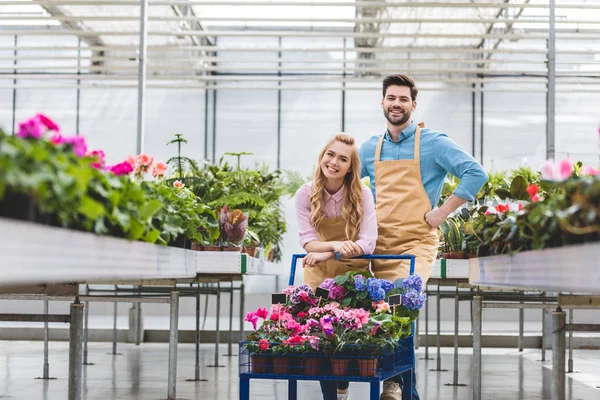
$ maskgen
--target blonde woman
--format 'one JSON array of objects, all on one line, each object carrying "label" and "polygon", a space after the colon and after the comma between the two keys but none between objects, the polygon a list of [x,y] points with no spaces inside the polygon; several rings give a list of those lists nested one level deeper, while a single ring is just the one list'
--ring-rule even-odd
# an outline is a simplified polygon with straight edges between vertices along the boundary
[{"label": "blonde woman", "polygon": [[[303,185],[295,195],[300,241],[307,255],[303,260],[304,274],[304,281],[314,289],[326,279],[345,274],[349,269],[369,271],[369,260],[346,260],[349,258],[373,253],[377,238],[377,224],[372,193],[360,180],[360,162],[354,138],[350,135],[339,132],[321,151],[313,182]],[[346,400],[348,395],[348,382],[337,382],[337,393],[335,382],[321,382],[324,400]]]}]

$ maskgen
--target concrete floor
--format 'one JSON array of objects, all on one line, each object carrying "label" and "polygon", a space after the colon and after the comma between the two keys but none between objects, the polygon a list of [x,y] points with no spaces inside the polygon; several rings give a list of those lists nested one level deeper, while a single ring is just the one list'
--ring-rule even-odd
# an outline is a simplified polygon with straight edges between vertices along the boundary
[{"label": "concrete floor", "polygon": [[[119,343],[118,351],[124,354],[117,356],[109,355],[111,343],[89,343],[89,361],[96,365],[84,366],[83,398],[87,400],[128,399],[166,399],[168,345],[160,343],[146,343],[139,346]],[[67,398],[68,342],[50,342],[50,376],[58,379],[47,381],[34,379],[42,374],[43,342],[0,341],[0,399],[16,400],[20,399],[61,400]],[[484,349],[483,364],[483,400],[550,400],[551,362],[539,362],[540,350],[526,350],[520,355],[516,349]],[[238,399],[237,357],[221,357],[222,368],[206,368],[214,361],[213,351],[214,345],[201,345],[201,378],[207,378],[208,382],[187,382],[194,374],[194,345],[182,343],[179,347],[177,383],[178,399]],[[429,371],[436,368],[436,360],[418,360],[418,388],[423,400],[443,399],[466,400],[471,398],[470,374],[471,358],[469,348],[460,349],[459,362],[459,382],[468,386],[455,387],[445,385],[452,382],[452,349],[442,348],[442,368],[447,368],[447,372]],[[600,375],[597,367],[600,363],[600,351],[575,350],[575,373],[567,376],[567,400],[600,400]],[[287,399],[287,385],[285,381],[251,381],[251,399]],[[318,384],[311,382],[298,382],[298,398],[316,400],[320,398]],[[368,388],[366,384],[352,383],[350,400],[368,399]],[[424,352],[423,348],[417,351],[417,357],[422,357]],[[226,353],[226,346],[222,346],[221,353]],[[551,352],[547,352],[547,360],[551,359]]]}]

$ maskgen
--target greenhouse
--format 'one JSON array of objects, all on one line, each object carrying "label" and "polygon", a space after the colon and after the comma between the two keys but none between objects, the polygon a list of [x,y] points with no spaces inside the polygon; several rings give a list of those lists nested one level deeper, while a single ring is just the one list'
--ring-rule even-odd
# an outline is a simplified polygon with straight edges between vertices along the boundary
[{"label": "greenhouse", "polygon": [[513,400],[594,400],[600,393],[600,0],[0,0],[0,399],[136,399]]}]

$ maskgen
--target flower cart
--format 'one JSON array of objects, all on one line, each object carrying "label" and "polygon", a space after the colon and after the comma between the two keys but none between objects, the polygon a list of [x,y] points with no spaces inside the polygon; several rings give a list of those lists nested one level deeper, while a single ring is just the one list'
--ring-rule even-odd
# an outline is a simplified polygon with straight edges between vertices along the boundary
[{"label": "flower cart", "polygon": [[[261,307],[255,312],[249,312],[245,319],[254,325],[255,331],[239,344],[240,363],[239,368],[240,400],[250,400],[250,379],[282,379],[288,381],[288,399],[297,399],[297,380],[370,382],[370,400],[378,400],[380,395],[380,382],[408,371],[409,379],[404,378],[403,399],[409,400],[412,392],[412,370],[414,363],[414,322],[426,299],[421,278],[414,274],[414,255],[375,255],[359,257],[369,259],[378,258],[410,260],[410,277],[395,284],[389,281],[374,278],[369,273],[349,272],[334,279],[326,279],[315,292],[307,285],[293,286],[296,261],[306,255],[293,255],[289,285],[281,294],[273,294],[271,311]],[[258,320],[265,321],[257,328]]]}]

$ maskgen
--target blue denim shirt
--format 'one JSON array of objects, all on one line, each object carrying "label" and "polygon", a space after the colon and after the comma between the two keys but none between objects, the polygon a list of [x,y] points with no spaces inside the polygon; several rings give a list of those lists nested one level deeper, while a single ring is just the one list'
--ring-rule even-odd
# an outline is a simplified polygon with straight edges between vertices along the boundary
[{"label": "blue denim shirt", "polygon": [[[488,179],[488,175],[482,166],[444,133],[422,127],[420,144],[421,152],[420,168],[423,185],[434,209],[438,204],[446,175],[450,173],[459,178],[460,182],[454,193],[458,197],[471,201]],[[417,123],[413,122],[401,132],[398,143],[393,141],[388,131],[386,131],[381,150],[380,161],[393,160],[414,159],[414,142]],[[377,143],[381,135],[377,135],[372,137],[360,147],[359,152],[361,164],[361,177],[369,177],[371,182],[371,189],[375,198],[376,190],[374,171],[374,160]]]}]

